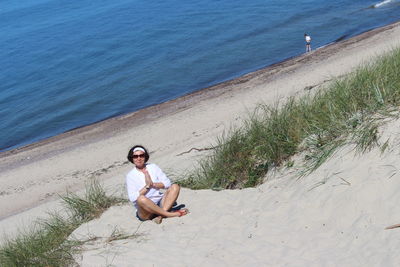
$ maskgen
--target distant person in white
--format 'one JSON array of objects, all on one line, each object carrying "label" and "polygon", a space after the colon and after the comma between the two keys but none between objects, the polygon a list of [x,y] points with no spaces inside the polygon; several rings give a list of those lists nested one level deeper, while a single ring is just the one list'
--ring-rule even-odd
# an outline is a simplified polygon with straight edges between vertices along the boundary
[{"label": "distant person in white", "polygon": [[[144,221],[154,219],[154,222],[161,223],[163,218],[170,217],[179,217],[187,214],[189,210],[183,209],[172,211],[171,209],[179,196],[180,186],[172,183],[159,167],[155,164],[147,163],[149,155],[146,149],[143,146],[137,145],[130,149],[127,159],[136,166],[126,175],[126,183],[128,192],[129,200],[134,204],[137,209],[136,215],[139,220]],[[166,189],[164,193],[159,190],[161,189]]]},{"label": "distant person in white", "polygon": [[310,52],[311,50],[311,37],[307,34],[305,32],[304,36],[306,44],[306,52]]}]

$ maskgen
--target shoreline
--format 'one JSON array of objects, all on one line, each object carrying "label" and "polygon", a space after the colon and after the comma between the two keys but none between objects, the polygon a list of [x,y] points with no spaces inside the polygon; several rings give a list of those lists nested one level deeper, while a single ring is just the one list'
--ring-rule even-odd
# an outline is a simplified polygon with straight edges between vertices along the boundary
[{"label": "shoreline", "polygon": [[126,161],[126,153],[129,147],[138,142],[149,147],[153,160],[171,175],[194,167],[197,160],[208,153],[202,152],[180,154],[194,147],[207,147],[215,142],[217,137],[229,131],[231,127],[239,124],[258,103],[274,104],[281,99],[307,92],[312,88],[322,85],[328,80],[348,72],[361,63],[399,43],[400,29],[400,21],[386,26],[372,30],[351,38],[267,67],[232,80],[209,87],[170,101],[73,130],[21,148],[0,153],[0,178],[2,182],[0,189],[0,220],[13,221],[13,217],[22,216],[24,212],[58,199],[58,194],[64,194],[67,190],[75,192],[83,189],[84,182],[94,176],[111,187],[119,187],[124,184],[125,174],[131,167]]},{"label": "shoreline", "polygon": [[[298,56],[295,56],[267,66],[260,69],[243,75],[236,78],[207,87],[168,101],[147,107],[136,111],[110,118],[91,124],[82,126],[54,136],[29,144],[13,149],[0,152],[0,171],[3,170],[3,164],[1,164],[1,160],[10,156],[16,155],[40,148],[50,144],[69,139],[72,137],[79,139],[79,143],[73,142],[62,146],[58,152],[59,153],[72,149],[78,145],[82,145],[82,141],[91,143],[97,140],[109,137],[112,134],[107,134],[107,130],[113,129],[125,130],[135,125],[141,125],[149,120],[158,119],[170,114],[184,110],[197,101],[201,101],[217,97],[225,93],[233,90],[235,86],[254,80],[262,79],[259,83],[267,82],[271,76],[279,74],[287,68],[293,67],[296,63],[309,63],[314,61],[323,59],[339,50],[377,34],[391,29],[399,25],[400,21],[399,21],[377,28],[362,33],[345,40],[335,41],[331,43],[313,50],[310,54],[305,53]],[[40,152],[40,159],[53,156],[58,153],[47,153]],[[90,142],[86,140],[92,138]]]}]

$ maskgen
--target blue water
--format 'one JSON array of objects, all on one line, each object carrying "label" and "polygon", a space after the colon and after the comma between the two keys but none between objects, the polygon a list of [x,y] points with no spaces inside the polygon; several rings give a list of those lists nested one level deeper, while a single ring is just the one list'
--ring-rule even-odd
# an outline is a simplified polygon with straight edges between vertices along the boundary
[{"label": "blue water", "polygon": [[400,1],[360,0],[319,1],[315,0],[221,0],[186,1],[104,0],[1,0],[0,5],[0,118],[1,122],[0,139],[0,150],[9,150],[82,126],[159,103],[241,75],[304,52],[303,33],[308,32],[313,39],[313,48],[320,47],[343,37],[347,38],[373,28],[385,25],[400,19]]}]

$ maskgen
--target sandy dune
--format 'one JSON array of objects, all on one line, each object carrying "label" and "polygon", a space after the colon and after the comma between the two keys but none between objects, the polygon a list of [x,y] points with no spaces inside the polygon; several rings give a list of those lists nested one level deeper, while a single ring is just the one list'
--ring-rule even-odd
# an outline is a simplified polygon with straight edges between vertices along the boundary
[{"label": "sandy dune", "polygon": [[[400,165],[399,160],[400,145],[400,120],[390,122],[381,128],[382,141],[390,140],[389,149],[382,154],[378,147],[363,155],[357,155],[352,146],[345,146],[315,172],[298,180],[298,174],[301,167],[291,167],[269,175],[266,182],[257,188],[219,192],[208,190],[195,191],[183,190],[181,202],[191,208],[191,213],[183,217],[164,220],[161,226],[149,221],[143,223],[133,219],[134,209],[129,205],[111,208],[100,218],[83,225],[73,233],[74,237],[84,241],[95,236],[100,239],[86,243],[84,254],[76,259],[83,266],[133,266],[235,266],[397,266],[400,262],[400,254],[396,252],[400,233],[400,229],[384,230],[386,226],[400,222],[400,210],[397,206],[400,200]],[[110,237],[118,233],[134,234],[138,236],[120,240],[110,241]]]},{"label": "sandy dune", "polygon": [[[87,230],[97,236],[107,237],[116,226],[130,233],[137,228],[142,237],[105,243],[102,238],[78,260],[84,266],[105,266],[109,263],[118,266],[130,266],[134,263],[181,266],[216,265],[247,265],[252,263],[266,265],[362,266],[367,265],[393,266],[400,262],[394,251],[399,233],[397,229],[382,231],[385,226],[400,223],[400,217],[395,207],[398,175],[398,153],[393,142],[392,152],[381,156],[378,149],[355,159],[351,148],[345,148],[311,176],[298,181],[290,176],[297,175],[285,172],[272,178],[258,188],[223,192],[183,190],[181,200],[193,212],[184,218],[167,220],[159,226],[150,222],[141,224],[133,217],[133,209],[128,206],[111,208],[99,219],[79,228],[75,234],[85,236]],[[0,232],[11,234],[20,226],[28,224],[50,208],[58,208],[57,195],[68,190],[80,190],[87,179],[97,177],[109,188],[122,188],[125,175],[131,167],[126,161],[126,153],[133,144],[141,143],[151,150],[151,160],[161,166],[170,177],[195,165],[196,160],[208,152],[193,152],[178,155],[194,147],[199,148],[209,147],[221,134],[240,122],[260,101],[271,104],[286,97],[314,90],[334,77],[345,74],[361,63],[400,44],[400,28],[398,22],[273,66],[163,104],[66,133],[20,149],[0,154]],[[399,122],[392,122],[390,127],[396,136]],[[325,184],[309,190],[325,179]],[[160,256],[153,256],[156,249],[160,249]]]}]

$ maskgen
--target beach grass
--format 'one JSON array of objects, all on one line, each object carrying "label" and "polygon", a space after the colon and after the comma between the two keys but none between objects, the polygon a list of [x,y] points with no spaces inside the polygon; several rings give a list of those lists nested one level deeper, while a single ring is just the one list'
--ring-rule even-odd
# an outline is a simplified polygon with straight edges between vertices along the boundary
[{"label": "beach grass", "polygon": [[91,180],[86,186],[86,190],[83,197],[69,193],[65,196],[61,197],[67,209],[60,213],[50,213],[48,218],[37,220],[31,229],[27,230],[21,230],[15,238],[7,239],[0,248],[0,266],[12,267],[17,266],[75,266],[73,255],[79,251],[82,242],[69,239],[71,233],[82,224],[101,215],[107,208],[120,203],[126,202],[126,200],[115,196],[108,196],[102,186],[95,180]]},{"label": "beach grass", "polygon": [[261,104],[244,122],[242,127],[236,128],[218,139],[212,154],[199,162],[199,168],[188,174],[184,178],[179,180],[180,185],[194,189],[227,189],[252,187],[262,182],[264,177],[271,168],[281,165],[297,153],[303,152],[305,164],[303,175],[312,172],[324,162],[341,146],[347,143],[354,143],[358,151],[364,152],[373,146],[378,144],[378,127],[383,118],[390,116],[398,109],[400,102],[400,49],[397,48],[388,53],[360,66],[353,72],[332,82],[319,90],[297,98],[293,97],[284,102],[272,106]]},{"label": "beach grass", "polygon": [[[195,189],[211,188],[217,190],[252,187],[262,182],[268,171],[284,163],[288,167],[293,165],[292,156],[301,151],[306,163],[303,174],[314,171],[324,162],[342,145],[352,143],[361,154],[378,144],[379,127],[386,118],[398,113],[400,102],[400,49],[395,49],[390,53],[378,58],[373,62],[364,64],[353,72],[340,79],[334,81],[324,88],[297,98],[293,97],[284,102],[273,105],[259,105],[244,122],[242,127],[233,129],[218,138],[212,154],[199,162],[199,167],[184,178],[177,182],[183,186]],[[0,248],[0,266],[76,266],[73,255],[78,252],[84,241],[77,241],[70,238],[71,233],[82,224],[99,216],[109,207],[127,201],[122,198],[107,195],[105,191],[95,179],[86,185],[86,194],[82,197],[71,192],[62,197],[66,210],[62,213],[51,213],[48,218],[37,221],[30,230],[21,230],[18,236],[6,240]],[[109,241],[134,238],[136,234],[127,234],[117,230],[110,237]],[[381,145],[382,152],[387,148],[387,142]]]},{"label": "beach grass", "polygon": [[103,212],[111,206],[115,204],[126,202],[127,200],[123,198],[112,196],[108,196],[103,188],[96,180],[92,180],[86,184],[85,197],[80,197],[74,193],[69,193],[65,196],[61,196],[61,200],[62,199],[67,209],[71,215],[70,217],[73,218],[79,222],[84,222],[89,221],[100,216]]}]

